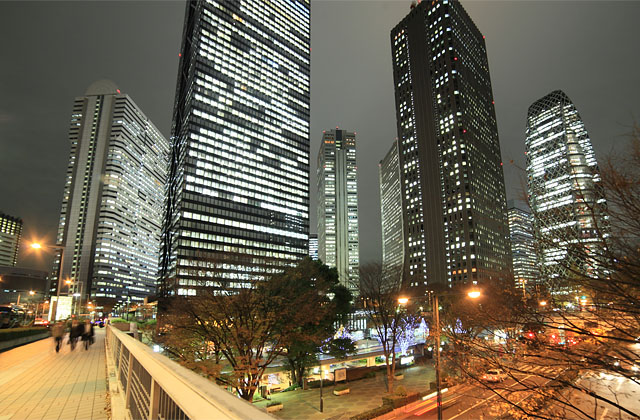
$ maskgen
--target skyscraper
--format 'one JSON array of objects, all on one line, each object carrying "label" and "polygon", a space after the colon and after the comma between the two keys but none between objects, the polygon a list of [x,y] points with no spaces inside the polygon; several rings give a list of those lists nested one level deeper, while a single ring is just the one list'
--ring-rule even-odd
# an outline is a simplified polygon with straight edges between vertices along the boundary
[{"label": "skyscraper", "polygon": [[509,278],[511,274],[511,255],[509,243],[504,180],[485,42],[481,33],[458,1],[441,0],[432,2],[424,1],[412,7],[411,11],[391,32],[391,39],[403,205],[405,250],[404,279],[407,286],[422,288],[427,285],[480,282]]},{"label": "skyscraper", "polygon": [[23,223],[21,219],[19,218],[0,213],[0,266],[15,266],[17,262],[17,257],[21,238]]},{"label": "skyscraper", "polygon": [[[127,94],[123,94],[112,81],[102,80],[92,84],[83,96],[77,97],[74,102],[69,131],[70,155],[66,176],[57,241],[64,249],[62,278],[72,282],[68,289],[62,284],[61,292],[78,293],[96,298],[99,305],[111,306],[125,300],[142,301],[145,296],[154,293],[158,270],[158,260],[169,147],[169,143]],[[58,288],[59,254],[54,263],[51,292],[55,294]]]},{"label": "skyscraper", "polygon": [[605,198],[600,183],[600,177],[595,156],[587,130],[575,106],[564,92],[557,90],[534,102],[528,109],[526,133],[526,150],[529,200],[534,217],[534,227],[537,255],[542,280],[559,286],[569,274],[568,270],[577,270],[587,275],[593,274],[596,269],[601,241],[607,230]]},{"label": "skyscraper", "polygon": [[356,156],[356,133],[336,128],[335,130],[323,131],[322,141],[318,156],[317,182],[318,186],[318,253],[319,259],[329,266],[337,268],[340,282],[352,290],[352,292],[357,292],[359,281],[359,241],[358,218],[357,169]]},{"label": "skyscraper", "polygon": [[533,218],[531,213],[518,206],[511,199],[508,203],[508,215],[513,264],[515,287],[525,291],[532,289],[536,284],[538,273],[538,269],[536,265],[536,256],[533,235]]},{"label": "skyscraper", "polygon": [[383,275],[387,282],[400,286],[404,255],[403,221],[400,173],[398,150],[398,141],[394,140],[391,148],[379,165],[380,200],[382,236],[383,266]]},{"label": "skyscraper", "polygon": [[187,2],[172,128],[172,147],[161,259],[161,285],[164,294],[195,294],[201,279],[200,269],[237,284],[246,284],[308,255],[309,177],[310,6],[308,0],[294,0],[217,2],[201,0]]},{"label": "skyscraper", "polygon": [[316,234],[310,234],[309,237],[309,257],[313,260],[318,260],[318,235]]}]

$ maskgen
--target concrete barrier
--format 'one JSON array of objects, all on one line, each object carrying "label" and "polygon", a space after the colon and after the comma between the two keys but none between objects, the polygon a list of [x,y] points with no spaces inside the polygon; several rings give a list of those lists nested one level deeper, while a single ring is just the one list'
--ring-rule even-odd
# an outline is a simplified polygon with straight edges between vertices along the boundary
[{"label": "concrete barrier", "polygon": [[50,333],[51,332],[47,331],[42,333],[36,334],[30,336],[22,337],[17,338],[0,342],[0,351],[6,350],[26,344],[40,340],[46,338],[50,337]]}]

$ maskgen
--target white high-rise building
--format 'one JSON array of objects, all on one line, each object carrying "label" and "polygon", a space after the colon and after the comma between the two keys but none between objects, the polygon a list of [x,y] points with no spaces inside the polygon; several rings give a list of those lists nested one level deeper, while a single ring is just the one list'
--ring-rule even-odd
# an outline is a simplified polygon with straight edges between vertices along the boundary
[{"label": "white high-rise building", "polygon": [[317,181],[318,187],[318,253],[319,259],[329,266],[337,268],[340,282],[354,292],[357,292],[359,281],[359,247],[356,142],[356,133],[336,128],[335,130],[324,131],[318,157]]},{"label": "white high-rise building", "polygon": [[535,285],[538,275],[538,269],[536,265],[536,258],[533,235],[533,218],[530,212],[516,205],[513,200],[508,200],[508,216],[513,264],[515,287],[522,290],[523,292],[531,290]]},{"label": "white high-rise building", "polygon": [[379,165],[380,194],[381,206],[382,245],[383,257],[383,274],[388,284],[393,284],[397,283],[397,287],[401,286],[402,272],[404,261],[404,247],[402,201],[399,159],[398,152],[398,141],[394,140],[392,147]]},{"label": "white high-rise building", "polygon": [[534,230],[538,263],[542,280],[552,286],[562,286],[565,279],[576,274],[593,275],[598,267],[597,261],[603,235],[607,228],[605,199],[600,184],[600,177],[595,156],[587,130],[575,106],[564,92],[557,89],[529,106],[526,131],[526,147],[529,201],[534,218]]},{"label": "white high-rise building", "polygon": [[318,235],[316,234],[310,234],[309,237],[309,257],[313,260],[318,260]]},{"label": "white high-rise building", "polygon": [[[84,303],[89,295],[101,305],[109,307],[126,300],[141,301],[154,292],[158,273],[158,261],[169,148],[169,143],[127,94],[122,93],[112,81],[102,80],[92,84],[84,95],[76,98],[73,107],[69,133],[70,157],[66,175],[57,242],[64,247],[62,277],[65,282],[69,280],[71,284],[61,284],[61,294],[79,293]],[[59,254],[54,262],[51,293],[56,294],[58,286],[58,270],[60,259]]]}]

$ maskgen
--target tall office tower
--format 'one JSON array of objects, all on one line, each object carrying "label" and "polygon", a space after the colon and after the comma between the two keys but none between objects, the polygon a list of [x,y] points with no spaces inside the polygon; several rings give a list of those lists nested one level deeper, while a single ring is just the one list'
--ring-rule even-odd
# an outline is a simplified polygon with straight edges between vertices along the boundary
[{"label": "tall office tower", "polygon": [[[70,157],[67,169],[57,241],[64,249],[62,256],[62,279],[71,281],[72,285],[61,284],[60,293],[80,293],[84,302],[88,294],[106,309],[125,300],[142,301],[144,297],[153,293],[157,279],[165,184],[167,173],[169,143],[127,94],[122,94],[112,81],[102,80],[92,84],[84,95],[76,98],[73,107],[69,131]],[[51,294],[57,293],[60,258],[59,253],[54,262]]]},{"label": "tall office tower", "polygon": [[356,133],[336,128],[335,130],[323,131],[322,141],[318,156],[317,182],[318,190],[318,251],[319,259],[329,266],[337,268],[340,282],[356,293],[359,286],[359,245],[356,146]]},{"label": "tall office tower", "polygon": [[394,140],[391,148],[379,165],[379,176],[380,190],[383,263],[383,275],[387,284],[395,284],[401,286],[404,250],[402,206],[402,201],[398,147],[398,140]]},{"label": "tall office tower", "polygon": [[538,271],[536,264],[536,258],[533,235],[533,218],[531,213],[516,205],[513,200],[508,200],[508,217],[512,252],[515,287],[522,290],[523,292],[533,289],[537,281]]},{"label": "tall office tower", "polygon": [[441,0],[432,2],[424,1],[412,7],[411,11],[391,32],[391,39],[403,205],[405,242],[404,279],[406,286],[423,288],[428,285],[478,282],[509,278],[511,274],[511,254],[509,240],[504,180],[485,42],[483,36],[458,1]]},{"label": "tall office tower", "polygon": [[308,254],[309,209],[310,33],[310,5],[308,0],[293,0],[216,2],[207,0],[187,2],[172,129],[172,150],[161,259],[161,283],[163,295],[195,293],[203,278],[198,271],[206,268],[207,277],[216,276],[237,285],[246,284],[294,263]]},{"label": "tall office tower", "polygon": [[568,269],[577,269],[588,275],[594,274],[602,238],[606,231],[606,205],[594,152],[586,128],[575,106],[563,91],[557,90],[532,103],[528,111],[526,133],[526,150],[529,200],[534,217],[534,229],[538,262],[541,272],[541,280],[562,286],[563,279],[569,274]]},{"label": "tall office tower", "polygon": [[19,218],[7,215],[0,212],[0,266],[15,266],[17,262],[17,258],[20,242],[23,224],[22,220]]},{"label": "tall office tower", "polygon": [[309,257],[313,260],[318,260],[318,235],[316,234],[310,234],[309,237]]}]

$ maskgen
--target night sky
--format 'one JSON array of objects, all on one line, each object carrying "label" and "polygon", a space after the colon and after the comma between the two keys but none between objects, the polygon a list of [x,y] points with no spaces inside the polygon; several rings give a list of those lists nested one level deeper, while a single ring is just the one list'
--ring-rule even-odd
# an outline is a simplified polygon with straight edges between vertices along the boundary
[{"label": "night sky", "polygon": [[[67,134],[73,98],[82,95],[93,81],[104,78],[112,79],[124,93],[128,93],[165,136],[169,136],[184,12],[184,2],[64,2],[2,1],[0,9],[0,211],[24,218],[24,243],[33,237],[51,243],[55,240],[69,150]],[[588,129],[599,160],[623,142],[635,119],[640,119],[640,47],[640,2],[476,1],[461,2],[486,37],[508,197],[521,198],[524,179],[524,136],[527,106],[554,89],[563,89],[576,105]],[[358,132],[358,161],[361,258],[362,263],[381,259],[378,164],[390,147],[396,131],[389,32],[409,11],[410,0],[394,1],[312,1],[311,152],[311,232],[316,232],[315,166],[322,130],[338,127]],[[51,256],[34,256],[24,247],[19,254],[19,266],[50,270]]]}]

